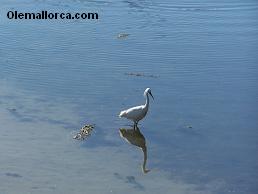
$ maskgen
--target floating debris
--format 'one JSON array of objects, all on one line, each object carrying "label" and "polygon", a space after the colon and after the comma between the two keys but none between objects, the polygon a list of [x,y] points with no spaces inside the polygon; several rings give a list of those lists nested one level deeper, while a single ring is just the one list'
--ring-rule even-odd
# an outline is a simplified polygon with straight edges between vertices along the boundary
[{"label": "floating debris", "polygon": [[185,126],[188,128],[194,128],[190,125]]},{"label": "floating debris", "polygon": [[82,140],[83,140],[89,136],[90,136],[92,131],[94,127],[94,125],[88,124],[84,126],[80,129],[80,132],[76,134],[73,138],[73,139]]},{"label": "floating debris", "polygon": [[152,74],[148,75],[147,75],[143,73],[134,73],[130,72],[132,73],[125,73],[125,75],[133,76],[142,77],[146,77],[157,78],[160,77]]},{"label": "floating debris", "polygon": [[121,33],[119,34],[118,34],[117,38],[120,39],[124,39],[128,37],[130,35],[126,33]]}]

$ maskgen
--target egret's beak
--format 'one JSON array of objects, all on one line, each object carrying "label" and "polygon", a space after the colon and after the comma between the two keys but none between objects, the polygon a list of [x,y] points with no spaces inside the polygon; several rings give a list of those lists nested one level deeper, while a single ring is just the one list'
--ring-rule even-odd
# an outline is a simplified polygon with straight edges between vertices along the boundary
[{"label": "egret's beak", "polygon": [[149,92],[149,93],[153,99],[154,101],[154,98],[151,92]]}]

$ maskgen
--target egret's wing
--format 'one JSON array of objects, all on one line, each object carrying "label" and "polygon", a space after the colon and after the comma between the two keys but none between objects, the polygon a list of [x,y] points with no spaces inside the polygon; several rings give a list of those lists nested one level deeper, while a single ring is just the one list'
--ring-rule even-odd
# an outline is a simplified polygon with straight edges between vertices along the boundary
[{"label": "egret's wing", "polygon": [[130,119],[138,118],[142,113],[143,106],[141,105],[142,106],[138,106],[130,108],[125,111],[125,114],[127,118],[132,118]]}]

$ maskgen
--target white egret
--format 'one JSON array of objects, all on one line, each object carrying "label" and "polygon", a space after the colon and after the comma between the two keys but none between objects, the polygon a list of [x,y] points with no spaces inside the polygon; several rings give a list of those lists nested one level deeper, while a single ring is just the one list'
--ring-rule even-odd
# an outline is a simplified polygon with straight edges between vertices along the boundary
[{"label": "white egret", "polygon": [[146,97],[146,103],[143,105],[138,106],[130,108],[126,110],[121,111],[119,115],[120,118],[123,117],[133,121],[134,123],[134,129],[136,128],[139,121],[143,119],[146,115],[148,111],[149,105],[149,96],[150,94],[154,101],[154,98],[151,92],[151,90],[150,88],[146,88],[144,92],[144,96]]}]

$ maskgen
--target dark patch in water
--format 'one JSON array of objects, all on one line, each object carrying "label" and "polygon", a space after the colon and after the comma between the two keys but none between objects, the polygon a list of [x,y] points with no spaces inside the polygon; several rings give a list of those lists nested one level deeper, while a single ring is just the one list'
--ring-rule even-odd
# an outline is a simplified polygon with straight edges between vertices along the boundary
[{"label": "dark patch in water", "polygon": [[116,173],[113,173],[116,178],[122,180],[123,179],[121,175],[119,173],[115,172]]},{"label": "dark patch in water", "polygon": [[118,179],[124,181],[125,183],[129,183],[129,184],[133,185],[133,187],[139,190],[144,190],[144,186],[142,185],[138,182],[137,182],[135,177],[133,176],[128,176],[124,177],[118,173],[116,171],[113,175]]},{"label": "dark patch in water", "polygon": [[35,117],[29,116],[31,117],[28,117],[18,112],[15,108],[10,108],[12,109],[8,108],[7,110],[15,117],[20,121],[23,122],[35,122],[36,118],[35,120]]},{"label": "dark patch in water", "polygon": [[196,129],[192,129],[194,128],[191,126],[185,126],[187,127],[182,127],[178,129],[178,132],[186,134],[188,136],[197,137],[201,139],[202,137],[203,139],[203,135]]},{"label": "dark patch in water", "polygon": [[22,177],[20,174],[16,173],[8,173],[10,172],[4,174],[9,177],[19,178],[23,178]]},{"label": "dark patch in water", "polygon": [[126,176],[126,181],[124,182],[132,184],[134,187],[135,188],[140,190],[144,190],[144,187],[138,182],[136,180],[134,176]]},{"label": "dark patch in water", "polygon": [[144,9],[144,6],[138,3],[140,2],[136,1],[131,1],[125,0],[124,3],[129,4],[127,5],[131,8],[142,9]]},{"label": "dark patch in water", "polygon": [[[74,128],[75,126],[74,124],[61,120],[57,120],[49,118],[41,118],[40,116],[34,115],[28,115],[21,113],[15,108],[7,108],[8,111],[16,118],[21,122],[34,122],[41,121],[47,122],[51,124],[57,125],[61,125],[65,128],[67,129]],[[38,111],[34,110],[30,112],[36,112]],[[29,112],[28,110],[27,112]]]},{"label": "dark patch in water", "polygon": [[129,72],[131,73],[126,73],[124,74],[130,76],[143,77],[157,78],[159,77],[159,76],[151,74],[149,75],[147,75],[143,73],[137,73]]},{"label": "dark patch in water", "polygon": [[16,108],[9,108],[7,109],[11,112],[16,112]]}]

